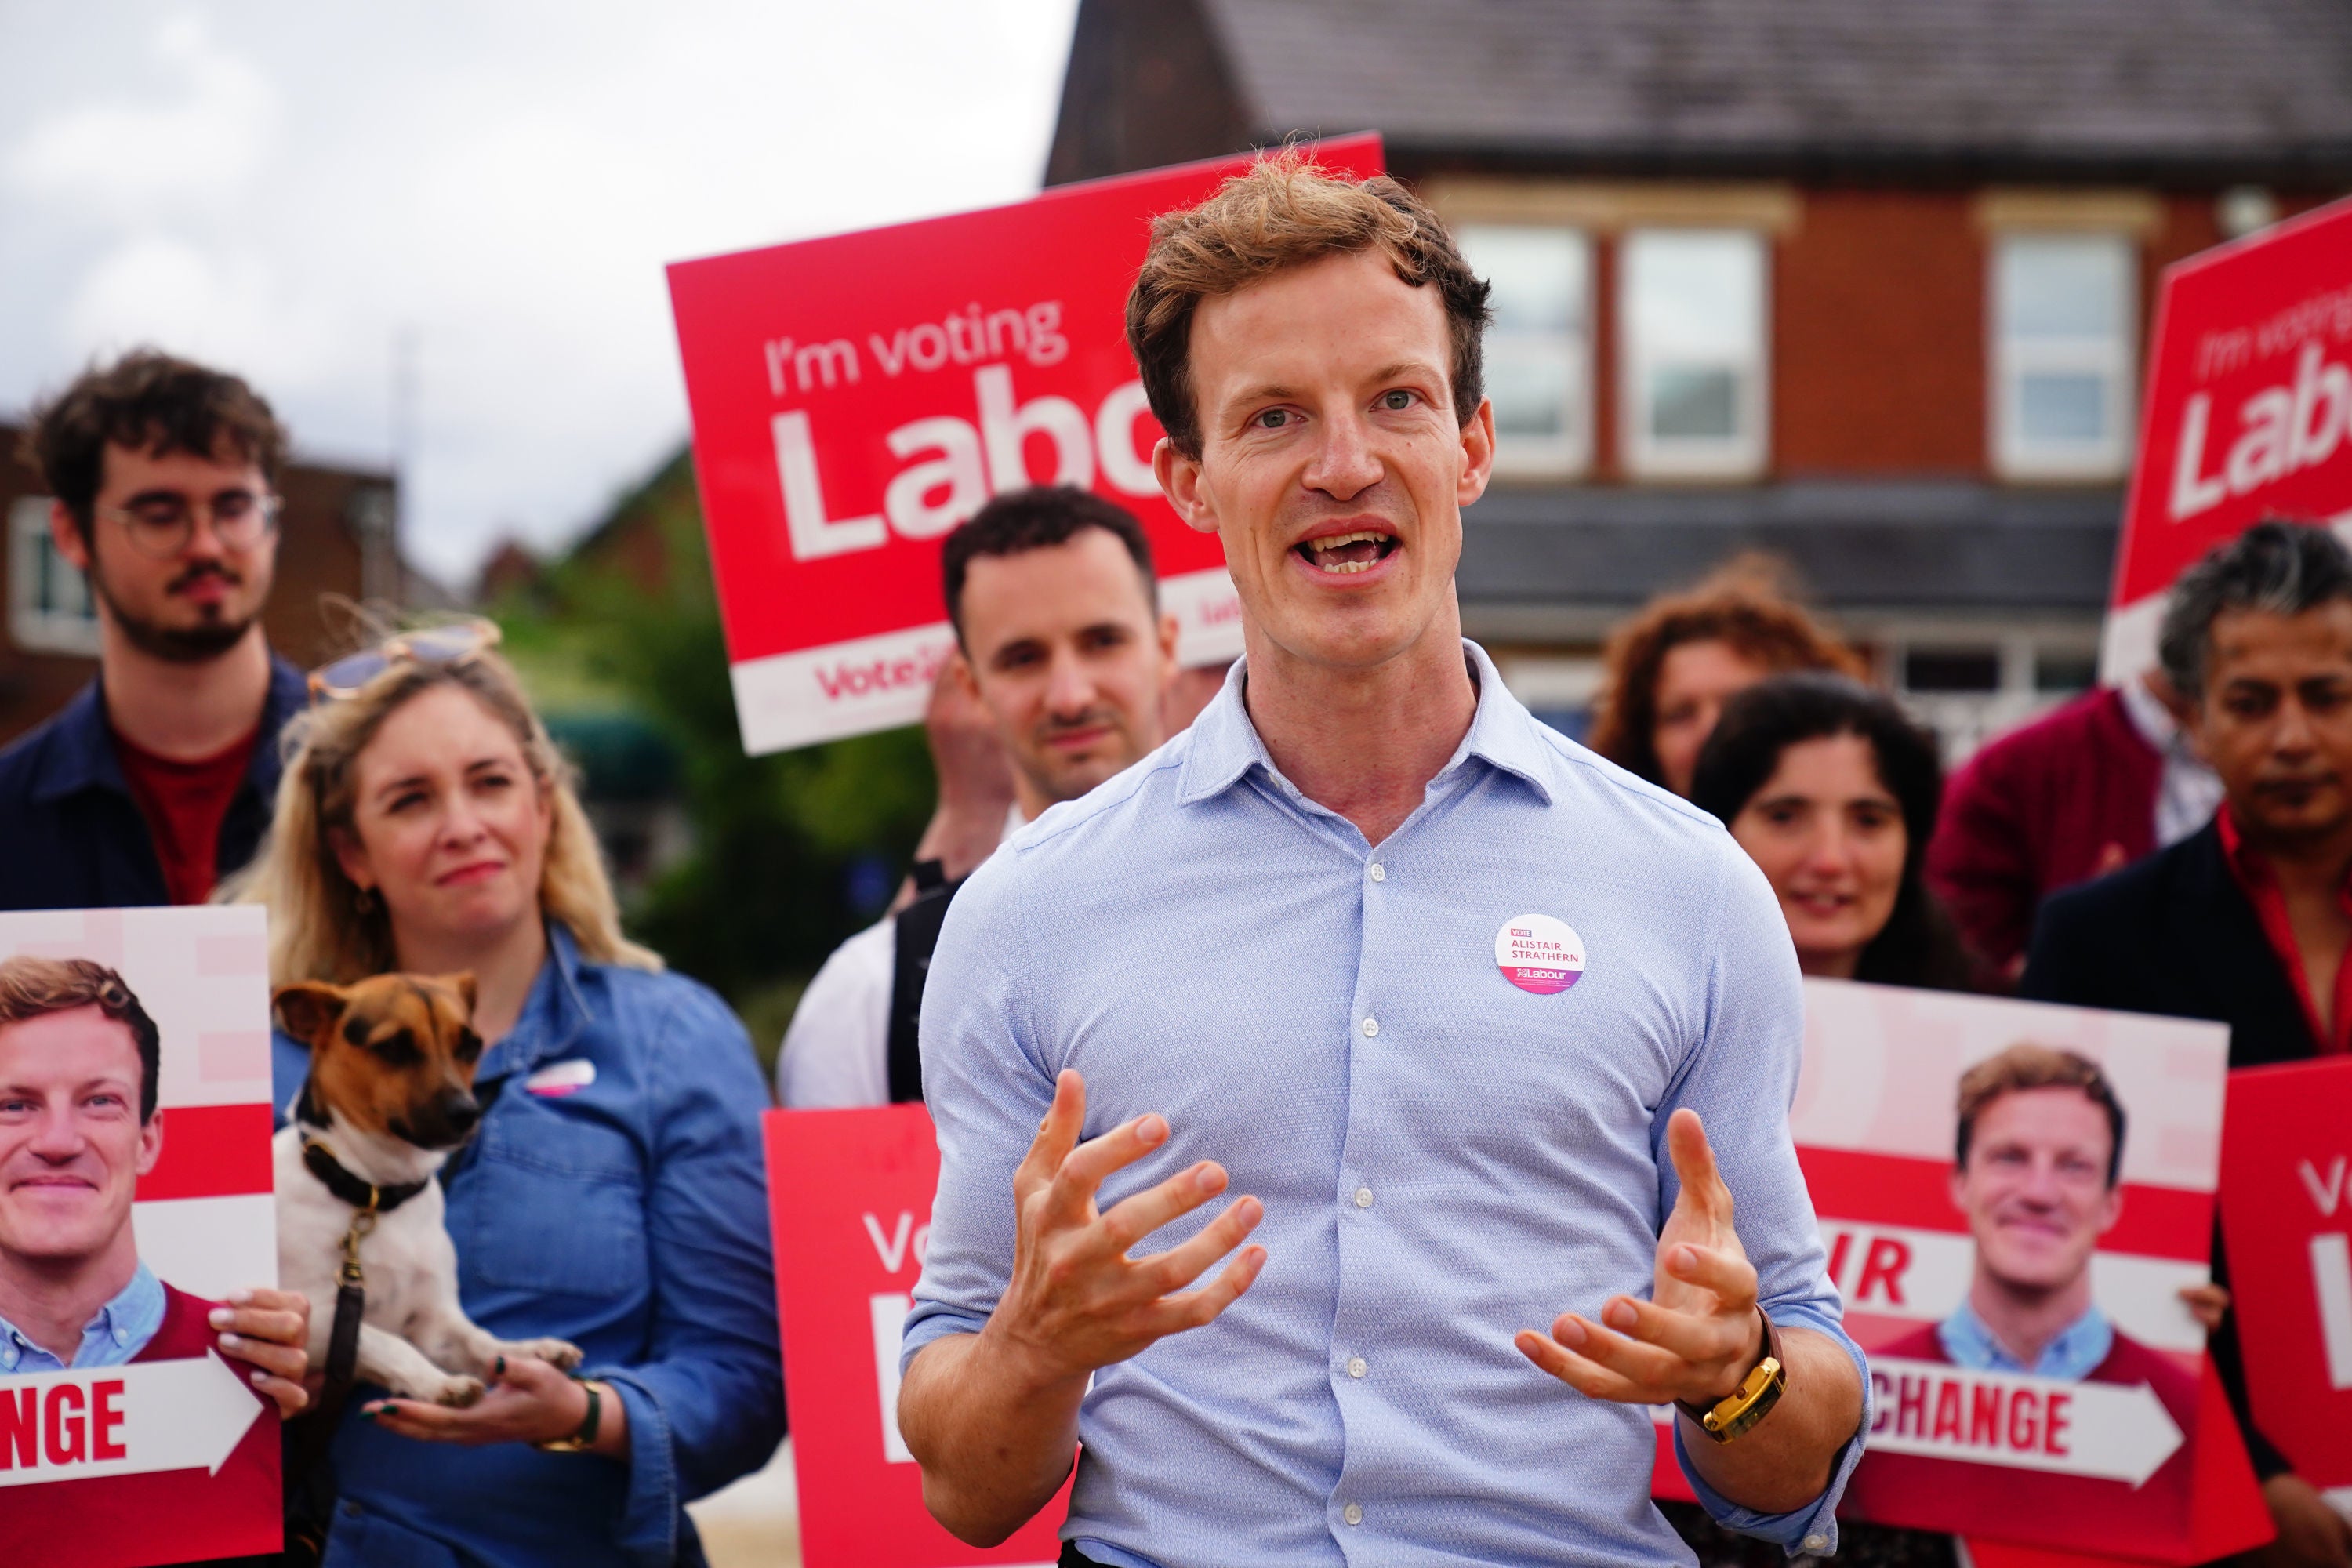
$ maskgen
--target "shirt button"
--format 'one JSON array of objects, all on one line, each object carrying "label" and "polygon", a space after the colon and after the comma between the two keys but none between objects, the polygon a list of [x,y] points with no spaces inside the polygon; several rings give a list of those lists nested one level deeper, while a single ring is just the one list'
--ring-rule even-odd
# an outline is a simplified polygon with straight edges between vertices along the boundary
[{"label": "shirt button", "polygon": [[1346,1522],[1352,1526],[1360,1524],[1364,1513],[1360,1505],[1349,1503],[1344,1508],[1342,1516]]},{"label": "shirt button", "polygon": [[1815,1533],[1805,1537],[1801,1544],[1806,1551],[1812,1552],[1822,1552],[1828,1549],[1829,1544],[1826,1535]]},{"label": "shirt button", "polygon": [[1362,1033],[1366,1037],[1375,1037],[1379,1033],[1379,1025],[1375,1018],[1368,1016],[1362,1020],[1361,1029]]},{"label": "shirt button", "polygon": [[127,1330],[118,1328],[112,1331],[112,1336],[117,1345],[126,1345],[129,1336]]},{"label": "shirt button", "polygon": [[1369,1209],[1372,1205],[1374,1200],[1372,1191],[1367,1186],[1360,1186],[1354,1195],[1355,1205],[1360,1209]]},{"label": "shirt button", "polygon": [[1370,865],[1369,872],[1371,880],[1378,883],[1385,880],[1385,872],[1384,866],[1379,862],[1375,862]]},{"label": "shirt button", "polygon": [[1361,1380],[1367,1373],[1368,1364],[1365,1359],[1360,1355],[1351,1358],[1348,1363],[1347,1368],[1349,1377]]}]

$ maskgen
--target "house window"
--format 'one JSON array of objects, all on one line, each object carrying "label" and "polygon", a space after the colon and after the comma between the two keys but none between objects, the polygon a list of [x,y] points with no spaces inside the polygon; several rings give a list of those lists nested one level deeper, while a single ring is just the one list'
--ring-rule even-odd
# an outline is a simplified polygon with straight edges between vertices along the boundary
[{"label": "house window", "polygon": [[45,497],[25,497],[14,501],[8,515],[8,586],[10,638],[18,647],[31,652],[95,657],[99,651],[99,628],[88,587],[82,574],[58,553],[49,529],[50,500]]},{"label": "house window", "polygon": [[2127,468],[2134,404],[2133,329],[2135,248],[2124,236],[2008,236],[1997,241],[1993,281],[1993,384],[1996,468],[2005,478],[2087,479],[2119,478]]},{"label": "house window", "polygon": [[1579,229],[1529,225],[1465,224],[1455,237],[1472,269],[1490,283],[1494,319],[1485,339],[1485,370],[1496,430],[1496,472],[1504,476],[1569,478],[1583,473],[1591,457],[1590,245]]},{"label": "house window", "polygon": [[1622,245],[1622,325],[1625,462],[1630,472],[1642,477],[1746,478],[1760,473],[1766,459],[1765,324],[1766,258],[1764,237],[1750,230],[1636,230]]}]

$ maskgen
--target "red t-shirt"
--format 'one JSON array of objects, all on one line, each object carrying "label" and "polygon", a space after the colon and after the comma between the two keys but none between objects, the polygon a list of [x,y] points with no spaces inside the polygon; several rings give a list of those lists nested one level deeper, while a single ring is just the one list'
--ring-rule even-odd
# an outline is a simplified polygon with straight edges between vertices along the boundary
[{"label": "red t-shirt", "polygon": [[142,749],[117,731],[112,736],[127,785],[146,821],[172,904],[201,904],[208,899],[216,881],[218,837],[228,809],[246,775],[259,733],[258,724],[236,742],[210,757],[189,761],[172,760]]},{"label": "red t-shirt", "polygon": [[[2226,805],[2217,815],[2217,826],[2228,867],[2255,911],[2265,936],[2301,1002],[2315,1049],[2320,1055],[2343,1054],[2352,1049],[2352,950],[2348,950],[2337,970],[2333,993],[2334,1032],[2324,1027],[2305,965],[2274,872],[2260,854],[2247,846]],[[2352,881],[2337,896],[2347,912],[2352,912]]]}]

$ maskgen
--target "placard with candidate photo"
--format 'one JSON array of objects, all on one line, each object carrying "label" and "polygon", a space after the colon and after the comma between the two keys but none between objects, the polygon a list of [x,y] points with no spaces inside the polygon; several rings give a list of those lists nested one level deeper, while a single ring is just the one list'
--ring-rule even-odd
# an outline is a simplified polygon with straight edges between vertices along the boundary
[{"label": "placard with candidate photo", "polygon": [[1871,1359],[1874,1407],[1867,1453],[1847,1493],[1846,1515],[1992,1541],[2177,1563],[2208,1560],[2264,1538],[2267,1521],[2184,1289],[2208,1283],[2229,1039],[2223,1025],[1824,980],[1807,982],[1805,1059],[1790,1121],[1849,1330]]},{"label": "placard with candidate photo", "polygon": [[262,910],[244,906],[0,914],[0,1520],[6,1561],[121,1568],[276,1552],[281,1545],[278,1426],[275,1409],[217,1350],[208,1312],[232,1291],[276,1283],[267,942]]}]

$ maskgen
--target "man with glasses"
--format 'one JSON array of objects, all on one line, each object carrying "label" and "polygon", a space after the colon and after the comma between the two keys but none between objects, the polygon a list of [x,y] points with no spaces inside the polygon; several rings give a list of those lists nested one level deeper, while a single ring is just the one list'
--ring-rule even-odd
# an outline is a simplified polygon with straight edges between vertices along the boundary
[{"label": "man with glasses", "polygon": [[280,771],[276,734],[306,700],[302,673],[268,649],[258,619],[274,579],[278,502],[274,485],[287,440],[269,406],[240,379],[151,349],[89,370],[35,415],[24,451],[51,492],[50,532],[58,553],[88,576],[100,627],[100,673],[58,713],[0,753],[0,909],[83,908],[203,902],[218,879],[248,860],[266,829]]}]

